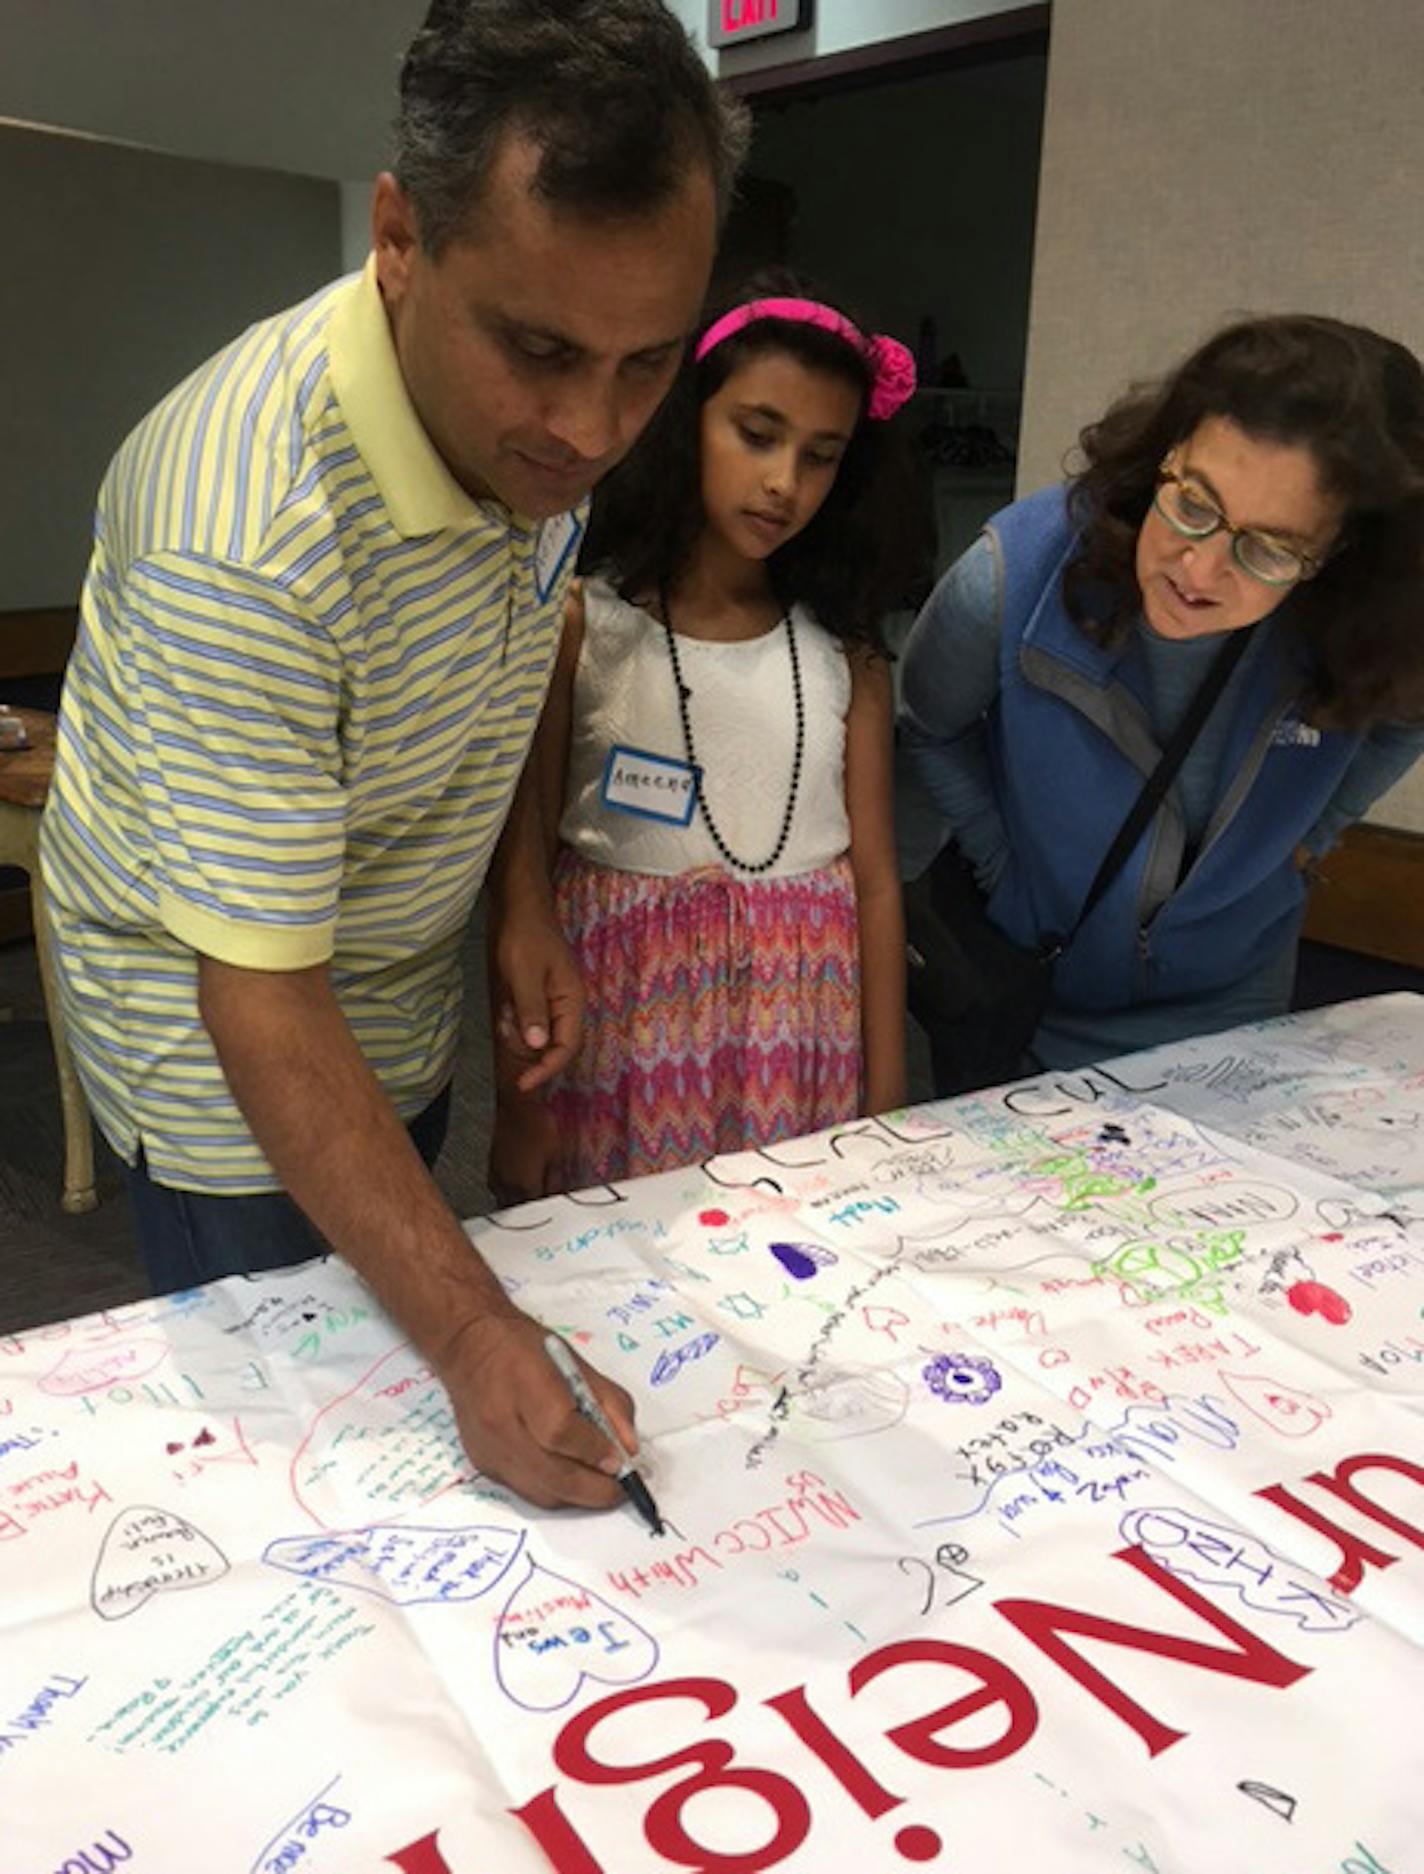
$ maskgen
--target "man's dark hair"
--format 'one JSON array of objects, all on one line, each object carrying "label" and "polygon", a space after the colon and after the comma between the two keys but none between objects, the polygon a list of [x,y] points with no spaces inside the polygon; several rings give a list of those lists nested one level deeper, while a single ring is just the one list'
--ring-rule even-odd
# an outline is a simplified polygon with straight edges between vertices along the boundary
[{"label": "man's dark hair", "polygon": [[422,246],[436,255],[471,222],[501,140],[512,131],[529,137],[540,150],[534,191],[552,206],[610,218],[636,217],[657,209],[675,192],[692,166],[706,164],[724,212],[748,143],[746,109],[719,91],[677,17],[659,0],[434,0],[402,64],[394,172],[414,204]]}]

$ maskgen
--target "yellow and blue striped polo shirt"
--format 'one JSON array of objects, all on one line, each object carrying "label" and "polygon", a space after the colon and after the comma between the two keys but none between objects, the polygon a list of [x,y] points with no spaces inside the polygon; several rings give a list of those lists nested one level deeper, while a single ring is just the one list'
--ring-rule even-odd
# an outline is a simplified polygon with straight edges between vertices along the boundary
[{"label": "yellow and blue striped polo shirt", "polygon": [[42,853],[65,1016],[81,1076],[103,1133],[130,1163],[141,1146],[158,1182],[213,1194],[271,1190],[278,1183],[233,1101],[196,1007],[196,953],[261,970],[329,964],[333,986],[362,1051],[402,1116],[411,1118],[449,1078],[460,1010],[462,932],[507,810],[545,693],[573,559],[569,516],[539,527],[460,490],[429,441],[407,396],[372,266],[252,329],[176,388],[125,441],[106,477],[61,714],[56,771],[42,829]]}]

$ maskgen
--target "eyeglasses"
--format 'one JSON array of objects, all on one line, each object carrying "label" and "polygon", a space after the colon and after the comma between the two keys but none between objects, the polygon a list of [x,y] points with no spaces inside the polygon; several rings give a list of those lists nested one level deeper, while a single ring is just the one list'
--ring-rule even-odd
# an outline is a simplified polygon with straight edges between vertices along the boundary
[{"label": "eyeglasses", "polygon": [[1218,506],[1201,489],[1163,464],[1158,477],[1152,505],[1174,531],[1192,540],[1203,540],[1224,529],[1230,537],[1233,559],[1247,574],[1271,586],[1285,587],[1312,577],[1319,570],[1322,560],[1266,534],[1232,526]]}]

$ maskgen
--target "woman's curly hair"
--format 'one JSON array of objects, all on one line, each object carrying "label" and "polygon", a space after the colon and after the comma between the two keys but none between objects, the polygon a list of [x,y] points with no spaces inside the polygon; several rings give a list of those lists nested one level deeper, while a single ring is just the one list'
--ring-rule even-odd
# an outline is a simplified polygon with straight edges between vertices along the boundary
[{"label": "woman's curly hair", "polygon": [[[788,353],[810,369],[849,379],[866,397],[871,387],[870,367],[855,346],[822,327],[769,317],[755,321],[718,345],[699,363],[691,347],[667,399],[630,455],[598,486],[580,564],[584,572],[603,572],[626,598],[638,601],[676,587],[704,524],[701,489],[700,409],[741,365],[768,352]],[[810,524],[771,555],[766,567],[779,605],[805,604],[824,628],[847,643],[882,650],[881,622],[886,612],[919,605],[932,579],[933,527],[923,480],[916,476],[900,418],[870,422],[863,413],[841,460],[833,486]],[[731,307],[768,296],[815,298],[843,312],[842,305],[783,269],[758,272],[706,312],[699,334]],[[853,313],[845,312],[863,333],[869,330]]]},{"label": "woman's curly hair", "polygon": [[1081,530],[1081,549],[1064,573],[1065,601],[1078,626],[1101,643],[1121,643],[1142,605],[1135,570],[1136,543],[1165,457],[1210,417],[1227,418],[1256,440],[1309,449],[1324,491],[1342,501],[1345,520],[1336,546],[1317,575],[1296,587],[1273,615],[1298,653],[1303,672],[1301,706],[1321,726],[1358,729],[1380,719],[1424,713],[1424,372],[1409,349],[1364,327],[1314,315],[1284,315],[1245,320],[1218,333],[1161,383],[1136,386],[1079,437],[1083,465],[1072,477],[1069,508]]}]

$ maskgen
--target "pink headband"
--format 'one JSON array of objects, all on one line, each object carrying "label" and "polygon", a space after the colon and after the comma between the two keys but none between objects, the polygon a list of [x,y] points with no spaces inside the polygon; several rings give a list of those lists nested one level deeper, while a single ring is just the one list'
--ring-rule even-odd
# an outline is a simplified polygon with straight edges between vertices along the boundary
[{"label": "pink headband", "polygon": [[916,388],[916,371],[912,355],[902,343],[884,334],[867,337],[855,324],[833,308],[811,299],[774,297],[747,302],[719,318],[704,333],[695,347],[694,358],[699,362],[717,346],[754,321],[771,318],[809,324],[831,332],[852,346],[867,361],[873,380],[865,412],[872,421],[890,419]]}]

